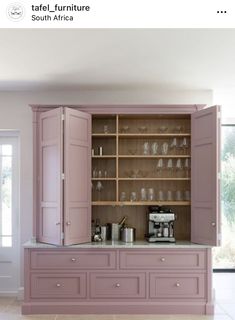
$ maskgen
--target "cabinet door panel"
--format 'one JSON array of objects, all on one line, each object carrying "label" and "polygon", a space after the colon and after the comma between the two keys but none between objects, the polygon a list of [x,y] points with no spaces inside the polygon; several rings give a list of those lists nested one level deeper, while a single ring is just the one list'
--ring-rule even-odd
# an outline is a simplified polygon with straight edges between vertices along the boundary
[{"label": "cabinet door panel", "polygon": [[192,139],[191,143],[192,147],[192,183],[191,187],[192,197],[192,220],[191,238],[192,242],[202,244],[215,245],[219,245],[220,221],[220,198],[218,174],[220,167],[220,128],[219,107],[216,106],[196,112],[192,114]]},{"label": "cabinet door panel", "polygon": [[61,177],[63,162],[62,151],[63,147],[62,143],[63,141],[62,137],[63,133],[61,116],[63,111],[62,108],[57,108],[52,110],[44,112],[40,115],[39,122],[39,195],[40,199],[39,216],[39,241],[54,244],[61,244],[62,218],[62,184]]},{"label": "cabinet door panel", "polygon": [[90,241],[91,234],[90,230],[91,220],[91,142],[91,117],[89,114],[68,108],[65,108],[65,132],[64,141],[65,151],[64,155],[65,167],[64,166],[65,174],[64,194],[65,204],[64,210],[65,218],[64,223],[65,239],[64,243],[67,245],[86,242]]}]

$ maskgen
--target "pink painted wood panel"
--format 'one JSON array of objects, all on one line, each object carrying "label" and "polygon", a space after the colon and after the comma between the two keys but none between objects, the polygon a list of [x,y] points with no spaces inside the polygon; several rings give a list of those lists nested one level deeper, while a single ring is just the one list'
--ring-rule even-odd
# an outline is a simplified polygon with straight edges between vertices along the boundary
[{"label": "pink painted wood panel", "polygon": [[64,148],[64,170],[65,174],[64,193],[64,198],[65,202],[64,209],[64,229],[65,235],[64,244],[67,245],[82,243],[91,241],[91,115],[86,113],[68,108],[65,108],[65,125]]},{"label": "pink painted wood panel", "polygon": [[38,212],[39,216],[38,220],[39,226],[39,230],[38,241],[54,244],[62,244],[61,236],[62,228],[62,204],[63,200],[61,176],[63,164],[63,159],[62,155],[63,143],[62,135],[63,135],[61,115],[62,115],[62,108],[58,108],[41,113],[39,119],[39,199],[40,207]]},{"label": "pink painted wood panel", "polygon": [[116,273],[109,274],[101,273],[90,273],[90,298],[104,298],[109,299],[118,298],[122,299],[133,298],[146,298],[145,279],[145,273],[134,273],[132,272],[128,274]]},{"label": "pink painted wood panel", "polygon": [[181,275],[183,274],[155,273],[151,273],[149,278],[150,292],[150,298],[180,299],[205,298],[205,274],[187,274]]},{"label": "pink painted wood panel", "polygon": [[157,269],[161,268],[168,269],[186,269],[190,268],[195,269],[206,269],[205,251],[194,250],[190,251],[184,250],[169,250],[134,250],[120,251],[120,269]]},{"label": "pink painted wood panel", "polygon": [[58,249],[53,251],[51,250],[33,250],[30,254],[30,258],[31,268],[40,270],[49,269],[116,269],[116,252],[109,250],[100,250],[80,251],[76,250],[72,251],[63,249],[59,250]]},{"label": "pink painted wood panel", "polygon": [[54,274],[48,273],[36,274],[31,274],[31,298],[47,299],[48,298],[59,298],[63,299],[70,298],[86,298],[86,273],[74,274]]},{"label": "pink painted wood panel", "polygon": [[196,112],[192,114],[191,123],[192,132],[191,135],[192,170],[191,197],[191,241],[199,244],[218,245],[219,243],[218,236],[220,228],[220,216],[219,207],[220,195],[219,188],[218,173],[220,166],[220,155],[219,144],[220,130],[219,107],[215,106],[207,109]]}]

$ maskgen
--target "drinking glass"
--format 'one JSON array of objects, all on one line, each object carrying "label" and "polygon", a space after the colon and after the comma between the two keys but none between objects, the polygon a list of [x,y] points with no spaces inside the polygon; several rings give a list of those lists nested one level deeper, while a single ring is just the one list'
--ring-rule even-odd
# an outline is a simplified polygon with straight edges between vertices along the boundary
[{"label": "drinking glass", "polygon": [[176,138],[173,138],[172,143],[171,141],[170,147],[173,151],[175,154],[175,151],[178,145],[177,140]]},{"label": "drinking glass", "polygon": [[172,201],[173,199],[172,191],[170,190],[168,190],[167,193],[167,199],[168,201]]},{"label": "drinking glass", "polygon": [[98,198],[99,202],[101,198],[101,192],[103,189],[104,188],[102,182],[100,181],[98,181],[96,187],[96,191],[98,191]]},{"label": "drinking glass", "polygon": [[151,146],[151,151],[153,155],[157,155],[158,151],[158,143],[157,142],[153,142]]},{"label": "drinking glass", "polygon": [[182,140],[181,145],[180,143],[180,148],[182,148],[183,152],[183,154],[186,154],[187,152],[187,150],[189,147],[188,141],[186,137],[185,136]]},{"label": "drinking glass", "polygon": [[125,200],[126,202],[126,192],[121,192],[120,197],[120,201],[124,202]]},{"label": "drinking glass", "polygon": [[167,127],[163,125],[164,126],[160,126],[159,129],[160,133],[163,133],[167,131],[168,129],[168,127]]},{"label": "drinking glass", "polygon": [[182,167],[182,162],[180,158],[178,160],[177,158],[176,165],[176,172],[178,177],[182,176],[181,175]]},{"label": "drinking glass", "polygon": [[176,194],[176,201],[182,201],[182,194],[181,190],[177,190],[175,196]]},{"label": "drinking glass", "polygon": [[155,193],[153,188],[149,188],[148,191],[148,201],[154,201],[155,199]]},{"label": "drinking glass", "polygon": [[149,155],[150,153],[150,147],[149,142],[144,142],[143,147],[143,155]]},{"label": "drinking glass", "polygon": [[98,174],[98,172],[96,168],[94,168],[92,172],[92,176],[93,178],[97,178]]},{"label": "drinking glass", "polygon": [[102,176],[102,170],[99,170],[98,173],[98,178],[101,178]]},{"label": "drinking glass", "polygon": [[189,190],[185,190],[184,195],[184,200],[186,201],[190,201],[190,191]]},{"label": "drinking glass", "polygon": [[190,177],[190,162],[189,158],[186,158],[184,164],[185,173],[186,177]]},{"label": "drinking glass", "polygon": [[168,153],[168,143],[166,142],[165,141],[162,145],[162,149],[161,147],[162,151],[162,155],[167,155]]},{"label": "drinking glass", "polygon": [[103,129],[105,134],[108,134],[109,133],[109,129],[108,125],[104,125]]},{"label": "drinking glass", "polygon": [[164,192],[161,190],[159,190],[158,193],[158,200],[160,201],[164,201]]},{"label": "drinking glass", "polygon": [[171,177],[172,177],[173,173],[173,161],[170,157],[170,159],[168,159],[167,164],[167,168],[168,176]]},{"label": "drinking glass", "polygon": [[174,132],[179,133],[181,133],[183,131],[183,127],[179,125],[178,125],[174,128]]},{"label": "drinking glass", "polygon": [[147,131],[147,127],[145,126],[140,126],[142,127],[138,127],[138,131],[141,133],[146,133]]},{"label": "drinking glass", "polygon": [[147,193],[146,188],[141,188],[140,194],[141,200],[142,201],[147,201]]},{"label": "drinking glass", "polygon": [[132,191],[134,192],[131,192],[130,199],[131,202],[137,201],[137,196],[136,192]]},{"label": "drinking glass", "polygon": [[164,163],[162,158],[158,159],[156,167],[157,175],[157,176],[161,176],[162,171],[164,166]]}]

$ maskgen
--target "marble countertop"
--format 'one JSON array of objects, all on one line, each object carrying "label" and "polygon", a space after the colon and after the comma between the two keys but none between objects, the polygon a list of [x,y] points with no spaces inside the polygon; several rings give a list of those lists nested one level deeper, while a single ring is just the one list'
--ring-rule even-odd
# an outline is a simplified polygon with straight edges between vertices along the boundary
[{"label": "marble countertop", "polygon": [[170,248],[170,249],[177,248],[188,248],[186,249],[195,248],[211,248],[211,246],[207,245],[201,245],[193,243],[189,241],[177,241],[174,243],[150,243],[144,240],[140,241],[136,241],[132,243],[127,243],[120,241],[93,242],[87,243],[68,246],[59,246],[43,243],[33,241],[35,240],[30,240],[23,245],[24,248],[36,248],[34,249],[41,248],[54,248],[52,249],[61,248],[67,248],[71,249],[80,248],[97,248],[102,249],[100,248],[109,249],[113,248],[118,249],[136,249],[140,248],[145,249],[152,249],[165,248],[163,249]]}]

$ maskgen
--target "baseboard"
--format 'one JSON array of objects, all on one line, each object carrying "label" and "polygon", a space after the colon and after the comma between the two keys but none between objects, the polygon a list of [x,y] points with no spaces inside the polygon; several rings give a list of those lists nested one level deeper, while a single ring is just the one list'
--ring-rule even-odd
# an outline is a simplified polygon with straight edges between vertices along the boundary
[{"label": "baseboard", "polygon": [[17,300],[23,301],[24,299],[24,287],[19,287],[18,290],[17,296]]},{"label": "baseboard", "polygon": [[0,297],[17,297],[18,292],[16,291],[0,291]]},{"label": "baseboard", "polygon": [[207,311],[205,303],[168,303],[156,303],[112,303],[108,302],[98,303],[84,303],[46,302],[29,302],[27,303],[23,303],[22,308],[22,314],[192,314],[205,315]]}]

